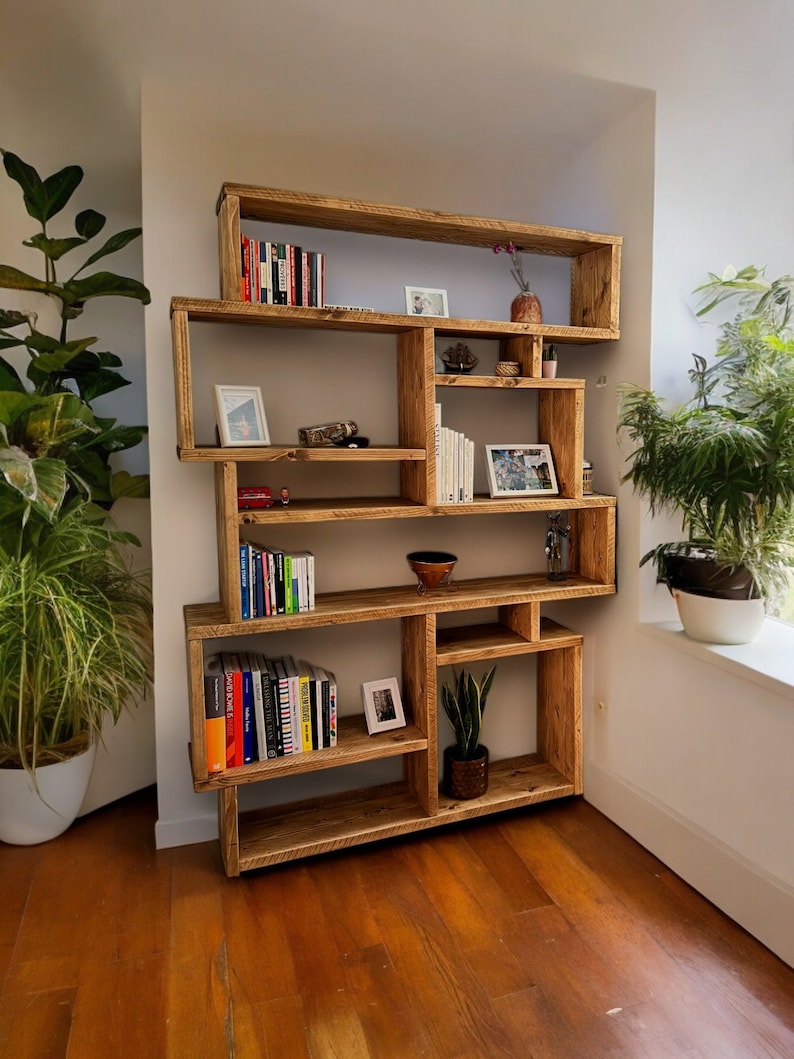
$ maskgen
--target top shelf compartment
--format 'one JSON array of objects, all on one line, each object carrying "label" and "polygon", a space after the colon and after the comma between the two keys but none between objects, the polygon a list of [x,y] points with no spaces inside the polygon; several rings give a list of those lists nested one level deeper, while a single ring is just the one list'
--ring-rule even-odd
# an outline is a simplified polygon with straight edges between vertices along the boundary
[{"label": "top shelf compartment", "polygon": [[[619,306],[621,237],[590,232],[470,216],[229,183],[223,183],[218,203],[222,298],[239,302],[240,219],[248,219],[432,242],[479,247],[486,247],[513,242],[531,253],[571,258],[571,328],[611,332],[601,340],[619,338]],[[472,334],[478,326],[472,321],[434,321],[440,334]],[[554,332],[563,329],[533,325],[531,329],[511,333],[535,333],[565,341]],[[416,326],[416,319],[408,317],[402,326]],[[581,337],[572,341],[586,342],[599,339]]]}]

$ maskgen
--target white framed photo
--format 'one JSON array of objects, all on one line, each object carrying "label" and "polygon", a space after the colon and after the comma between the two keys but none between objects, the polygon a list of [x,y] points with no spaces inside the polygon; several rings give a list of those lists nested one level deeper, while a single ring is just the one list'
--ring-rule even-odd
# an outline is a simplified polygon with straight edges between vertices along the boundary
[{"label": "white framed photo", "polygon": [[447,291],[443,289],[435,289],[411,286],[405,286],[406,312],[411,315],[417,315],[449,317]]},{"label": "white framed photo", "polygon": [[522,443],[516,444],[485,445],[485,451],[491,498],[505,498],[526,496],[557,495],[558,487],[550,446],[545,444]]},{"label": "white framed photo", "polygon": [[259,446],[271,444],[269,434],[260,386],[251,386],[214,385],[217,422],[222,446]]},{"label": "white framed photo", "polygon": [[402,727],[406,724],[397,677],[362,683],[362,699],[369,735]]}]

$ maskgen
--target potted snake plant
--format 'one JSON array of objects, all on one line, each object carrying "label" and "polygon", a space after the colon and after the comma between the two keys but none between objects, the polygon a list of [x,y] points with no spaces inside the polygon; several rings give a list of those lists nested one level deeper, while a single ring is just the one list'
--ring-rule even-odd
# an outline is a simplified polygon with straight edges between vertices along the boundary
[{"label": "potted snake plant", "polygon": [[453,670],[453,681],[444,683],[442,690],[442,704],[457,742],[444,750],[444,781],[446,793],[454,799],[467,799],[480,796],[487,791],[489,758],[487,747],[480,743],[483,717],[487,698],[493,682],[496,666],[492,666],[478,682],[469,669],[464,667],[459,673]]},{"label": "potted snake plant", "polygon": [[686,539],[659,544],[640,560],[656,564],[658,580],[666,583],[676,599],[684,630],[693,638],[720,643],[744,643],[755,637],[763,622],[765,607],[773,607],[789,586],[794,557],[794,280],[787,275],[768,282],[762,269],[750,265],[739,271],[730,267],[720,276],[714,274],[696,291],[702,296],[701,317],[725,304],[736,308],[736,315],[720,325],[714,363],[696,355],[689,377],[693,395],[684,403],[671,409],[656,393],[629,384],[621,387],[618,428],[632,445],[625,477],[649,503],[651,512],[679,513]]},{"label": "potted snake plant", "polygon": [[[146,428],[122,426],[92,409],[94,400],[128,383],[118,371],[121,361],[115,354],[93,348],[96,338],[72,338],[68,331],[94,297],[125,296],[148,304],[150,294],[140,282],[105,271],[85,271],[140,236],[140,229],[130,229],[108,238],[63,280],[58,277],[64,258],[89,244],[104,229],[105,217],[93,210],[83,210],[74,218],[74,235],[56,236],[49,223],[67,204],[84,177],[81,168],[71,165],[44,179],[17,155],[2,151],[5,173],[21,187],[26,212],[41,228],[24,244],[43,255],[43,277],[0,264],[0,288],[39,296],[55,305],[60,319],[54,335],[38,327],[38,314],[28,309],[0,308],[0,743],[0,804],[6,815],[0,822],[0,839],[13,842],[39,842],[63,831],[78,813],[103,721],[116,722],[123,707],[145,692],[151,674],[151,599],[148,581],[131,570],[129,548],[138,541],[114,527],[109,511],[117,497],[148,495],[148,476],[113,470],[112,454],[139,444]],[[58,791],[63,774],[79,777],[61,806]]]}]

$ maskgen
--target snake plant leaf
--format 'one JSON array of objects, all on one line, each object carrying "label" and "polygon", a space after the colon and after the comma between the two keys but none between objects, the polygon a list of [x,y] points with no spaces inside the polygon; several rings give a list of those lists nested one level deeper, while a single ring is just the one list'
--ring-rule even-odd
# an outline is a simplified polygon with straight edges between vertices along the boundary
[{"label": "snake plant leaf", "polygon": [[43,180],[35,169],[11,152],[2,150],[3,162],[8,176],[20,185],[28,214],[35,219],[44,224],[64,208],[83,178],[83,169],[76,165],[68,166]]},{"label": "snake plant leaf", "polygon": [[52,285],[11,266],[0,265],[0,287],[4,288],[44,293],[52,293]]},{"label": "snake plant leaf", "polygon": [[23,240],[23,245],[39,250],[48,258],[53,261],[58,260],[72,250],[85,244],[86,239],[78,237],[60,238],[48,237],[41,233],[37,233],[28,240]]},{"label": "snake plant leaf", "polygon": [[85,262],[80,271],[104,257],[117,252],[124,248],[142,234],[142,229],[139,227],[122,231],[109,238],[101,248],[93,253]]},{"label": "snake plant leaf", "polygon": [[79,235],[83,237],[86,241],[95,237],[104,228],[106,221],[106,217],[102,214],[92,209],[88,209],[78,213],[75,219],[75,229]]}]

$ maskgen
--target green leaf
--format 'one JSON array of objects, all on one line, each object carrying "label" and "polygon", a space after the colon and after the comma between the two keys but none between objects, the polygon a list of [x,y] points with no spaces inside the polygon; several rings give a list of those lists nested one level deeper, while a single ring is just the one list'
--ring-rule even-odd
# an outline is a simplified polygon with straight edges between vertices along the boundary
[{"label": "green leaf", "polygon": [[108,296],[118,296],[135,298],[145,304],[149,304],[151,297],[146,287],[139,281],[123,277],[107,272],[99,272],[79,280],[73,279],[64,284],[63,291],[64,301],[74,307],[79,307],[89,298]]},{"label": "green leaf", "polygon": [[125,230],[109,238],[104,245],[87,259],[81,270],[94,263],[104,257],[117,252],[142,235],[142,228],[134,228]]},{"label": "green leaf", "polygon": [[2,333],[0,336],[0,349],[11,349],[24,344],[23,340],[16,338],[13,336]]},{"label": "green leaf", "polygon": [[24,392],[24,386],[17,373],[13,367],[6,361],[0,357],[0,390],[7,391],[11,391]]},{"label": "green leaf", "polygon": [[124,470],[113,474],[111,482],[113,499],[118,499],[122,497],[148,498],[150,494],[148,475],[131,475]]},{"label": "green leaf", "polygon": [[4,288],[22,290],[46,293],[51,291],[51,285],[11,266],[0,265],[0,287]]},{"label": "green leaf", "polygon": [[32,458],[18,446],[0,447],[0,473],[7,484],[37,511],[50,521],[54,518],[66,494],[67,483],[64,462],[58,459],[40,458]]},{"label": "green leaf", "polygon": [[75,229],[85,240],[89,240],[95,237],[103,229],[106,222],[106,217],[96,211],[90,209],[79,212],[75,219]]},{"label": "green leaf", "polygon": [[86,240],[78,237],[64,238],[50,238],[40,233],[35,235],[29,240],[23,241],[23,245],[42,251],[51,261],[56,261],[75,248],[85,244]]},{"label": "green leaf", "polygon": [[20,311],[0,309],[0,328],[14,328],[21,325],[29,323],[32,314]]},{"label": "green leaf", "polygon": [[4,166],[8,175],[20,185],[28,214],[43,224],[62,210],[82,180],[84,171],[78,166],[68,166],[43,181],[35,169],[10,152],[2,151]]}]

